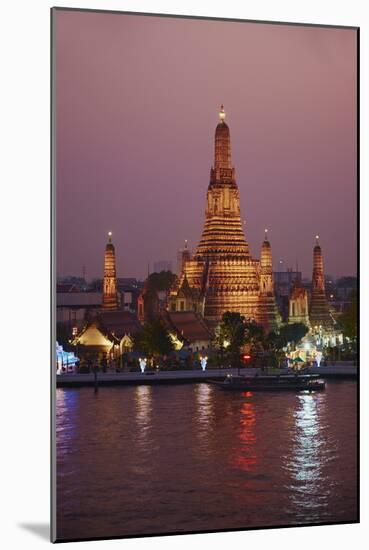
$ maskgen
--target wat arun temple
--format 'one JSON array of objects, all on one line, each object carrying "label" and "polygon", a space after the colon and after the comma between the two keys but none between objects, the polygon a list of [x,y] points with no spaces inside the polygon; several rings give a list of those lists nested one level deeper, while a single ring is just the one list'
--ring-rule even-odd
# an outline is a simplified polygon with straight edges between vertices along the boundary
[{"label": "wat arun temple", "polygon": [[200,241],[192,258],[188,258],[184,261],[177,285],[172,289],[170,299],[170,309],[176,310],[177,297],[192,294],[195,308],[200,312],[211,327],[215,327],[221,320],[225,311],[236,312],[263,325],[266,330],[277,330],[281,322],[274,294],[271,247],[266,232],[261,248],[261,260],[253,258],[250,253],[249,246],[244,234],[241,216],[239,192],[236,180],[235,168],[232,164],[231,152],[230,131],[225,121],[225,112],[222,104],[219,116],[220,120],[215,130],[215,145],[214,164],[210,172],[210,181],[207,192],[204,228]]},{"label": "wat arun temple", "polygon": [[[163,316],[165,311],[169,314],[192,313],[192,318],[205,324],[213,332],[219,324],[225,312],[239,313],[248,320],[253,320],[264,327],[266,333],[278,330],[282,324],[282,319],[276,302],[271,247],[266,229],[261,248],[260,259],[253,258],[245,236],[240,209],[240,197],[231,156],[230,130],[225,121],[225,113],[222,105],[219,114],[220,119],[215,131],[214,164],[211,168],[206,200],[205,220],[200,242],[192,256],[186,242],[180,254],[178,274],[172,287],[165,294],[165,298],[159,300],[157,293],[151,290],[148,278],[138,298],[137,318],[142,325],[151,319]],[[313,255],[312,290],[310,300],[306,289],[301,286],[301,281],[296,278],[289,298],[289,323],[303,323],[315,333],[334,333],[335,329],[325,290],[322,250],[317,235]],[[115,249],[109,232],[109,239],[105,250],[102,310],[106,314],[120,310],[119,304],[115,263]]]}]

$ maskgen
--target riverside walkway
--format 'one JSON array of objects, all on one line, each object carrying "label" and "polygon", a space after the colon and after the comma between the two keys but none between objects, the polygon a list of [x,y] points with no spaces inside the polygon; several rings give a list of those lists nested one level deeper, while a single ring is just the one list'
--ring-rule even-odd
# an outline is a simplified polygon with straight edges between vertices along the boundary
[{"label": "riverside walkway", "polygon": [[[74,387],[93,386],[97,384],[101,386],[126,385],[140,385],[196,383],[205,382],[208,380],[223,380],[227,374],[238,375],[238,368],[233,368],[215,369],[209,368],[204,372],[201,370],[186,370],[147,372],[143,373],[139,372],[126,372],[122,373],[108,372],[98,372],[96,381],[94,373],[82,374],[73,374],[75,373],[57,375],[56,379],[57,387]],[[323,378],[356,378],[357,374],[357,366],[353,365],[328,365],[330,366],[313,367],[303,372],[306,373],[317,374]],[[254,376],[258,373],[263,374],[262,370],[258,368],[240,368],[240,374],[244,376]]]}]

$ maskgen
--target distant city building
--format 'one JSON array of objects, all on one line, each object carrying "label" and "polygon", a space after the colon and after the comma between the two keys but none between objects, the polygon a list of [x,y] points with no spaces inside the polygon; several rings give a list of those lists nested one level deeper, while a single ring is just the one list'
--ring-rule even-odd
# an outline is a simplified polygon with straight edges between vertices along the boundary
[{"label": "distant city building", "polygon": [[165,260],[162,260],[154,262],[153,266],[153,270],[154,272],[159,273],[163,271],[172,271],[172,262],[170,261]]},{"label": "distant city building", "polygon": [[137,312],[137,303],[138,297],[141,291],[141,285],[136,278],[118,278],[117,283],[118,291],[120,295],[120,302],[122,310],[128,311]]},{"label": "distant city building", "polygon": [[139,284],[138,280],[135,278],[131,277],[128,277],[124,278],[117,278],[117,287],[119,291],[120,291],[124,290],[128,288],[132,289],[133,288],[138,288]]},{"label": "distant city building", "polygon": [[[62,292],[64,291],[56,293],[56,321],[59,326],[63,325],[68,330],[68,334],[71,336],[74,328],[80,330],[88,318],[101,308],[102,298],[102,293],[90,292]],[[64,290],[64,288],[59,286],[60,290]]]},{"label": "distant city building", "polygon": [[114,310],[119,308],[117,286],[116,270],[115,251],[114,246],[112,243],[112,233],[108,232],[108,242],[105,249],[104,266],[103,296],[103,309],[108,310]]},{"label": "distant city building", "polygon": [[352,300],[353,293],[357,292],[357,277],[342,277],[336,281],[336,291],[338,299],[345,301],[351,302]]}]

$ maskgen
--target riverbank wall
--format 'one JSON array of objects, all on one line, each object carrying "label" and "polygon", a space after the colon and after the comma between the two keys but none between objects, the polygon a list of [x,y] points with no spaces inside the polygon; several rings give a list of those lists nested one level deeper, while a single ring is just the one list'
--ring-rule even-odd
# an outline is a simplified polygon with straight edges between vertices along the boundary
[{"label": "riverbank wall", "polygon": [[[127,372],[123,373],[107,372],[98,372],[95,379],[95,373],[81,374],[65,374],[57,375],[56,382],[58,387],[81,387],[85,386],[144,385],[167,384],[199,383],[203,382],[220,380],[224,379],[227,374],[237,375],[239,373],[244,376],[254,376],[258,373],[263,375],[262,369],[248,368],[241,368],[239,372],[237,368],[226,368],[224,369],[210,369],[205,371],[195,370],[168,371],[150,372],[143,373],[139,372]],[[328,365],[330,366],[313,367],[303,373],[316,374],[322,378],[351,379],[356,378],[358,373],[358,367],[354,365]]]}]

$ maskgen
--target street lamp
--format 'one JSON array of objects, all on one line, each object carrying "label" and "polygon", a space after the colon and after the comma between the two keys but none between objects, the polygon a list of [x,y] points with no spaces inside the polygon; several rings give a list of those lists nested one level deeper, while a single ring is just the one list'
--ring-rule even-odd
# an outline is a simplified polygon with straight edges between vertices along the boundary
[{"label": "street lamp", "polygon": [[200,359],[201,365],[203,372],[205,372],[207,363],[208,357],[202,357],[201,355]]},{"label": "street lamp", "polygon": [[146,358],[139,358],[139,362],[142,375],[145,371],[147,360]]}]

